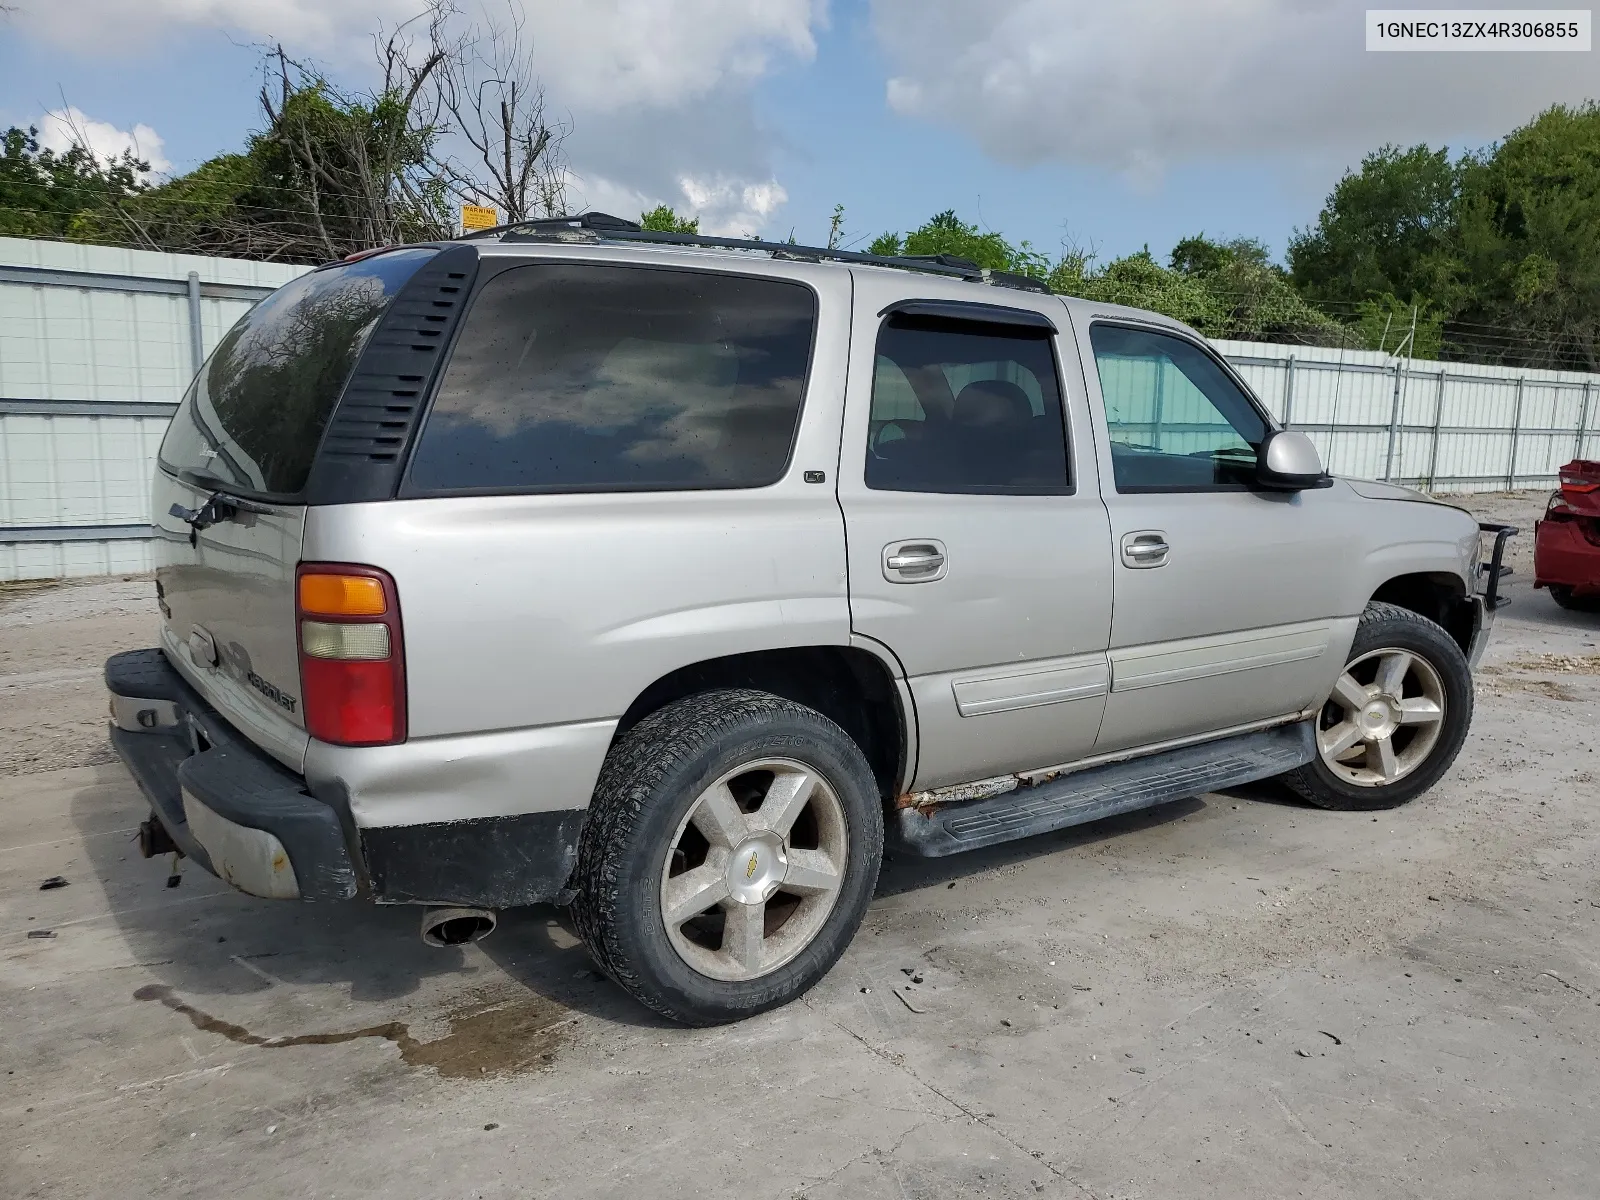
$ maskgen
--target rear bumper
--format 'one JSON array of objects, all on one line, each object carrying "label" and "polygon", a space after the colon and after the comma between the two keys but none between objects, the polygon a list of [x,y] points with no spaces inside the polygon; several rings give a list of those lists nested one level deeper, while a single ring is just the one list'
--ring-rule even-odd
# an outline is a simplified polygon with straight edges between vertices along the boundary
[{"label": "rear bumper", "polygon": [[1535,587],[1570,587],[1576,595],[1600,594],[1600,545],[1585,535],[1585,522],[1592,528],[1600,526],[1600,518],[1564,515],[1548,516],[1537,523],[1535,533]]},{"label": "rear bumper", "polygon": [[[105,677],[111,700],[113,745],[149,800],[156,816],[184,855],[244,892],[263,897],[325,901],[367,896],[380,902],[452,904],[494,908],[561,900],[576,857],[585,810],[570,808],[374,826],[361,812],[381,783],[404,791],[411,803],[388,807],[418,814],[462,807],[491,766],[504,775],[524,766],[524,758],[495,743],[501,754],[476,755],[477,775],[458,768],[442,777],[426,769],[440,750],[417,742],[384,749],[383,761],[401,758],[378,772],[378,754],[327,747],[347,768],[296,775],[242,736],[173,668],[159,648],[118,654],[106,662]],[[523,792],[534,791],[539,772],[520,773]]]},{"label": "rear bumper", "polygon": [[359,893],[358,873],[344,822],[334,808],[306,793],[304,782],[246,741],[182,679],[157,648],[118,654],[106,662],[105,679],[112,700],[111,742],[150,802],[157,818],[186,856],[240,890],[266,898],[326,901],[350,899]]}]

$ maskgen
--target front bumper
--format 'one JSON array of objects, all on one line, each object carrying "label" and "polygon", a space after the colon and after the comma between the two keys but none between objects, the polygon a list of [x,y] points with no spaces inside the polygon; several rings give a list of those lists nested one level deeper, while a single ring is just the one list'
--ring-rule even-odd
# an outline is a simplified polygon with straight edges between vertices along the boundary
[{"label": "front bumper", "polygon": [[266,898],[326,901],[351,899],[361,889],[346,822],[333,807],[306,793],[304,782],[242,738],[172,667],[158,648],[121,653],[106,661],[105,678],[111,697],[111,742],[149,800],[155,814],[182,853],[241,891]]},{"label": "front bumper", "polygon": [[1478,575],[1484,584],[1483,590],[1467,597],[1464,603],[1470,619],[1466,650],[1470,669],[1476,670],[1485,652],[1497,610],[1510,603],[1510,598],[1500,595],[1500,582],[1512,572],[1504,563],[1505,548],[1509,539],[1519,533],[1518,527],[1482,521],[1479,525],[1480,535],[1488,535],[1493,538],[1490,558],[1478,564]]}]

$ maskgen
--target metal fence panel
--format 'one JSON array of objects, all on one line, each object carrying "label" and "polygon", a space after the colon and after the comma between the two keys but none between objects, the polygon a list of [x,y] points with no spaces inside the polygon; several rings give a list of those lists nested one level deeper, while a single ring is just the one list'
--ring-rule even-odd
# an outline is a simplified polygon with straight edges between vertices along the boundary
[{"label": "metal fence panel", "polygon": [[0,580],[143,571],[151,566],[149,494],[155,455],[171,413],[205,354],[254,302],[304,271],[304,267],[0,237]]},{"label": "metal fence panel", "polygon": [[[304,271],[302,267],[0,237],[0,579],[134,572],[149,569],[149,483],[166,423],[201,359],[253,302]],[[1600,457],[1600,376],[1396,359],[1376,352],[1224,341],[1215,343],[1276,418],[1308,433],[1333,472],[1459,492],[1553,486],[1558,466],[1574,457]],[[1188,421],[1192,428],[1178,436],[1203,437],[1204,411],[1185,409],[1184,388],[1160,381],[1159,394],[1176,405],[1162,420]],[[1148,384],[1130,376],[1114,386],[1150,395]]]}]

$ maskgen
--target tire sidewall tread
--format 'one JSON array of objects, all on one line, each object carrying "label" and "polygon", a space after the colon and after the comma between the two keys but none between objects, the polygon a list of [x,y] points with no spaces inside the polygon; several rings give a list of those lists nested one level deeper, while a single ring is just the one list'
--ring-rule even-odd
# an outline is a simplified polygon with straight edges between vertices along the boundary
[{"label": "tire sidewall tread", "polygon": [[1445,629],[1422,615],[1396,605],[1374,601],[1362,612],[1346,663],[1380,648],[1403,649],[1424,656],[1439,674],[1446,696],[1445,728],[1427,762],[1393,784],[1371,788],[1351,784],[1337,777],[1322,761],[1320,754],[1282,779],[1301,798],[1318,807],[1347,811],[1375,811],[1399,807],[1432,788],[1452,765],[1469,733],[1474,703],[1473,679],[1464,652]]},{"label": "tire sidewall tread", "polygon": [[[741,1019],[790,1002],[814,985],[842,954],[858,927],[875,887],[883,846],[883,812],[873,775],[860,749],[838,725],[814,710],[772,694],[748,689],[721,689],[687,696],[647,716],[614,743],[603,765],[580,842],[571,915],[600,970],[654,1012],[685,1024],[706,1025]],[[719,981],[695,972],[670,945],[660,912],[660,871],[668,843],[691,804],[715,779],[742,762],[765,757],[791,757],[823,773],[841,801],[849,828],[849,855],[839,896],[823,928],[794,959],[769,974],[747,981]]]}]

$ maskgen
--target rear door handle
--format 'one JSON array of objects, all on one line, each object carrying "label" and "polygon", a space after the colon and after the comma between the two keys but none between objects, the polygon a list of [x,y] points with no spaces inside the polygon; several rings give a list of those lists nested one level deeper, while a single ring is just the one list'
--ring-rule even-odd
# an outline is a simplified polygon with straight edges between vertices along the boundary
[{"label": "rear door handle", "polygon": [[946,552],[943,543],[936,540],[928,539],[920,541],[892,543],[883,548],[882,565],[884,577],[894,583],[930,582],[944,577],[946,567]]},{"label": "rear door handle", "polygon": [[1163,530],[1144,530],[1124,534],[1121,540],[1121,558],[1124,565],[1136,569],[1143,569],[1164,566],[1167,562],[1171,550]]}]

